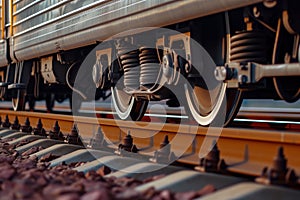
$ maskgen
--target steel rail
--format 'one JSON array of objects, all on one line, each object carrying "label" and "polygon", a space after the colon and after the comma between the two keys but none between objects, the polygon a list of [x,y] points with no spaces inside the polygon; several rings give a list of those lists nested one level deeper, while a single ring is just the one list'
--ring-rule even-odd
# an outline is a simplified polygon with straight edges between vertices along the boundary
[{"label": "steel rail", "polygon": [[12,124],[16,116],[22,125],[27,117],[30,119],[31,125],[34,127],[38,120],[41,119],[44,127],[47,131],[52,129],[55,121],[59,121],[62,133],[69,134],[75,121],[78,127],[79,133],[84,141],[88,141],[93,135],[100,125],[104,135],[112,148],[117,148],[129,131],[133,138],[133,143],[140,149],[139,153],[146,155],[153,155],[154,151],[159,149],[160,144],[166,135],[168,135],[172,152],[182,154],[178,160],[184,164],[199,165],[200,160],[199,155],[200,150],[203,155],[209,151],[214,140],[216,140],[218,148],[220,151],[220,158],[224,160],[227,165],[226,171],[253,176],[260,176],[264,167],[272,167],[273,160],[276,156],[279,147],[283,147],[285,157],[287,161],[288,168],[295,170],[296,174],[300,174],[300,158],[297,153],[300,152],[300,133],[290,131],[249,129],[237,128],[221,128],[201,127],[194,125],[167,124],[148,122],[133,122],[110,119],[83,117],[76,117],[63,115],[29,112],[17,112],[0,110],[0,115],[3,121],[7,115]]},{"label": "steel rail", "polygon": [[[263,120],[277,121],[276,123],[280,123],[278,121],[285,123],[291,122],[290,124],[300,124],[300,109],[294,108],[290,108],[258,107],[242,107],[235,118],[240,119]],[[168,118],[172,118],[189,119],[184,109],[180,107],[171,108],[162,104],[153,103],[149,106],[147,110],[145,116],[147,117]],[[79,113],[83,115],[87,115],[96,113],[100,116],[111,118],[112,116],[116,114],[112,107],[110,103],[103,102],[95,105],[96,106],[88,104],[83,104],[79,112]],[[55,113],[60,112],[71,113],[71,109],[69,108],[69,104],[59,104],[55,106]],[[5,102],[1,105],[1,109],[9,109],[11,106],[11,102]],[[44,105],[36,105],[36,112],[42,112],[46,109]],[[292,129],[294,127],[289,127]]]}]

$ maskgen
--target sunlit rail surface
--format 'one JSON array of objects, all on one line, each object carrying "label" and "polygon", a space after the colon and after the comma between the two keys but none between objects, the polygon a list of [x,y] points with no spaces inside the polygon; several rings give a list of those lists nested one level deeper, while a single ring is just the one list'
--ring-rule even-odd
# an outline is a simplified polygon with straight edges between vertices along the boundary
[{"label": "sunlit rail surface", "polygon": [[[285,125],[300,126],[300,103],[298,102],[292,104],[281,101],[263,100],[245,100],[242,105],[241,108],[233,122],[236,125],[256,123],[257,124],[263,123],[267,124],[280,125],[287,126]],[[148,108],[144,118],[161,119],[176,119],[189,120],[189,116],[186,115],[185,110],[181,107],[175,108],[171,108],[167,106],[163,103],[153,103],[148,106]],[[81,107],[79,111],[79,115],[86,116],[90,116],[96,113],[100,117],[105,117],[109,116],[110,118],[116,115],[109,99],[105,101],[93,102],[84,102]],[[56,113],[73,114],[69,106],[69,101],[65,101],[61,103],[56,103],[56,104],[52,112]],[[44,101],[37,101],[35,109],[36,112],[47,112]],[[11,102],[2,101],[0,104],[0,109],[11,109]],[[25,110],[29,110],[28,104]]]},{"label": "sunlit rail surface", "polygon": [[[299,187],[298,175],[300,171],[300,160],[298,154],[300,146],[300,136],[297,131],[252,129],[236,127],[230,128],[221,128],[220,136],[216,133],[218,129],[203,127],[196,125],[167,123],[162,126],[161,122],[150,122],[145,121],[137,122],[123,121],[112,119],[99,118],[95,120],[88,117],[75,117],[71,115],[64,115],[34,112],[19,112],[0,110],[2,120],[8,116],[10,122],[15,125],[16,116],[22,125],[28,117],[33,128],[40,118],[48,136],[57,134],[60,130],[63,134],[59,137],[50,139],[42,136],[11,129],[0,129],[0,138],[5,141],[23,155],[29,154],[32,159],[36,156],[40,164],[46,160],[51,163],[52,170],[61,170],[61,163],[65,162],[63,166],[69,165],[71,169],[89,174],[90,170],[95,170],[105,178],[116,177],[115,181],[124,181],[124,177],[138,178],[138,180],[143,180],[147,177],[159,175],[158,179],[133,187],[137,191],[143,191],[152,186],[159,190],[170,190],[174,192],[185,192],[190,190],[197,191],[206,188],[207,184],[211,184],[206,197],[213,199],[226,195],[230,198],[235,196],[240,197],[250,196],[254,198],[258,196],[267,198],[274,197],[274,193],[294,198],[299,196],[300,192],[294,189]],[[126,148],[129,137],[132,138],[130,151],[128,153]],[[83,146],[73,142],[77,140],[79,132]],[[174,165],[164,166],[170,160],[175,159]],[[275,186],[267,186],[271,184],[289,186],[290,188]],[[159,150],[166,147],[161,144],[169,146],[169,151]],[[232,190],[239,190],[239,193],[230,194]],[[74,122],[77,128],[74,129]],[[225,189],[218,191],[214,190]]]},{"label": "sunlit rail surface", "polygon": [[161,0],[78,0],[74,1],[66,0],[1,0],[0,6],[0,100],[0,147],[0,199],[70,199],[74,200],[107,199],[176,199],[180,200],[195,199],[298,199],[300,195],[300,49],[299,0],[191,0],[187,1]]}]

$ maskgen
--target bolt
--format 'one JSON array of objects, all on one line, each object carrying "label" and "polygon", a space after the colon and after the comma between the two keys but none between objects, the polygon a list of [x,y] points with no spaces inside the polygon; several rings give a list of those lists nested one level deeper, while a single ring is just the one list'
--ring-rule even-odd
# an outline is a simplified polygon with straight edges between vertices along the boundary
[{"label": "bolt", "polygon": [[4,128],[8,128],[12,125],[11,124],[9,121],[8,115],[6,115],[5,120],[2,124],[2,127]]},{"label": "bolt", "polygon": [[245,75],[240,75],[239,78],[239,82],[243,84],[246,84],[248,80],[248,77]]},{"label": "bolt", "polygon": [[25,121],[25,125],[23,126],[21,126],[21,132],[31,133],[32,131],[32,127],[30,126],[30,122],[28,116]]},{"label": "bolt", "polygon": [[60,132],[60,128],[58,124],[58,121],[56,121],[52,131],[49,132],[49,138],[52,139],[60,140],[64,141],[65,139],[61,131]]},{"label": "bolt", "polygon": [[46,133],[45,129],[43,127],[43,123],[42,125],[41,119],[39,119],[37,125],[37,127],[33,129],[33,133],[34,135],[47,136]]},{"label": "bolt", "polygon": [[164,138],[163,142],[160,145],[160,149],[156,151],[155,150],[154,157],[149,159],[150,161],[158,163],[169,163],[175,160],[175,156],[173,152],[171,152],[171,147],[169,143],[168,136],[167,134]]},{"label": "bolt", "polygon": [[130,132],[129,130],[126,136],[125,136],[123,140],[123,144],[120,144],[119,147],[118,151],[116,153],[120,154],[122,152],[119,150],[123,150],[134,153],[137,153],[138,149],[137,149],[136,145],[133,144],[133,139],[130,134]]},{"label": "bolt", "polygon": [[217,67],[214,72],[214,74],[215,78],[219,81],[223,81],[226,80],[227,74],[227,69],[224,67]]},{"label": "bolt", "polygon": [[294,172],[294,170],[288,168],[287,165],[287,160],[284,155],[283,147],[281,145],[278,149],[277,154],[274,158],[273,160],[273,164],[272,168],[265,167],[262,172],[262,174],[260,177],[256,178],[256,182],[267,184],[274,184],[283,185],[292,184],[296,184],[298,178]]},{"label": "bolt", "polygon": [[59,132],[60,130],[60,126],[58,125],[58,121],[56,121],[54,126],[53,129],[54,132]]},{"label": "bolt", "polygon": [[71,129],[71,134],[67,135],[66,140],[68,144],[80,145],[83,146],[83,144],[80,137],[79,138],[78,130],[76,124],[74,124],[72,130]]},{"label": "bolt", "polygon": [[217,145],[216,141],[214,140],[212,143],[212,147],[210,151],[205,157],[200,160],[200,167],[196,167],[196,169],[198,169],[201,171],[216,172],[225,170],[227,166],[224,160],[220,160],[220,152]]},{"label": "bolt", "polygon": [[128,131],[127,135],[124,137],[123,142],[123,146],[126,148],[131,148],[133,144],[133,139],[130,134],[130,131]]},{"label": "bolt", "polygon": [[214,140],[212,144],[212,148],[210,152],[207,154],[206,159],[210,160],[211,161],[218,162],[220,159],[220,152],[217,145],[216,141]]},{"label": "bolt", "polygon": [[105,141],[101,127],[98,127],[98,129],[96,133],[95,133],[93,138],[90,140],[90,144],[88,146],[89,148],[93,148],[96,149],[107,145],[106,141]]},{"label": "bolt", "polygon": [[201,160],[200,166],[203,165],[201,166],[205,167],[207,171],[208,170],[217,171],[218,161],[219,163],[220,157],[220,152],[217,146],[217,144],[215,140],[214,140],[212,144],[212,149],[210,151],[202,161]]},{"label": "bolt", "polygon": [[7,114],[4,122],[2,125],[3,128],[9,128],[11,126],[11,122],[10,124],[8,116]]},{"label": "bolt", "polygon": [[167,155],[171,154],[170,153],[170,146],[168,138],[168,136],[167,134],[164,138],[163,142],[160,144],[160,149],[159,151],[164,154]]},{"label": "bolt", "polygon": [[235,76],[236,78],[236,69],[234,68],[230,68],[228,64],[224,65],[226,66],[217,67],[214,72],[215,78],[219,81],[230,80],[234,78]]},{"label": "bolt", "polygon": [[160,148],[162,148],[169,144],[168,136],[167,134],[164,138],[163,142],[160,144]]},{"label": "bolt", "polygon": [[164,55],[162,59],[163,59],[162,62],[162,67],[164,76],[168,79],[171,78],[173,67],[173,63],[172,58],[170,54],[165,54],[167,55]]},{"label": "bolt", "polygon": [[37,125],[37,129],[42,129],[43,127],[43,123],[42,125],[41,119],[39,119]]},{"label": "bolt", "polygon": [[276,157],[274,157],[273,164],[273,169],[278,172],[280,173],[283,172],[285,173],[287,169],[287,161],[284,155],[283,151],[283,147],[281,146],[278,148],[278,152]]},{"label": "bolt", "polygon": [[25,121],[25,126],[30,126],[30,122],[28,116]]},{"label": "bolt", "polygon": [[12,130],[20,130],[20,126],[19,121],[17,116],[16,115],[15,120],[11,127]]}]

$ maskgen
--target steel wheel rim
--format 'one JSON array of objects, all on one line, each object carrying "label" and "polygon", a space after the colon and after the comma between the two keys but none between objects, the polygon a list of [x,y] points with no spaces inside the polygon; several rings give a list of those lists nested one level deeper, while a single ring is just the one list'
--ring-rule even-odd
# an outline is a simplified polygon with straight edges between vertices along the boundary
[{"label": "steel wheel rim", "polygon": [[123,120],[128,118],[130,114],[134,104],[134,98],[126,94],[124,91],[120,90],[119,90],[115,87],[113,88],[111,88],[112,96],[113,106],[119,118]]},{"label": "steel wheel rim", "polygon": [[198,123],[203,126],[206,126],[210,124],[216,119],[217,115],[222,108],[223,103],[224,103],[226,91],[226,84],[224,83],[222,83],[219,90],[217,99],[213,101],[216,103],[214,103],[210,112],[205,114],[201,113],[195,106],[196,102],[195,102],[192,100],[196,98],[190,95],[196,94],[193,92],[196,90],[190,90],[186,83],[184,86],[185,88],[185,94],[187,98],[187,102],[190,112],[193,117],[197,122]]},{"label": "steel wheel rim", "polygon": [[123,120],[128,119],[135,121],[141,120],[145,113],[148,105],[148,101],[147,100],[143,100],[137,101],[134,97],[129,95],[122,90],[119,90],[115,88],[112,88],[112,97],[113,105],[117,114],[118,117]]}]

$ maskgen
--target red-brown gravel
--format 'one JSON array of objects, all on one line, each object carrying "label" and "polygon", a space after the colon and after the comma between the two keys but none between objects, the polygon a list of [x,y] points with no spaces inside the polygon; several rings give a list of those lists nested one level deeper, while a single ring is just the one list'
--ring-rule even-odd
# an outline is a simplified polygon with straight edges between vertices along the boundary
[{"label": "red-brown gravel", "polygon": [[202,190],[182,193],[174,193],[167,190],[157,191],[151,188],[143,192],[134,191],[134,187],[149,181],[157,179],[164,176],[158,176],[142,181],[136,180],[132,178],[119,178],[111,177],[107,178],[103,176],[111,172],[110,168],[104,167],[96,171],[91,171],[85,174],[71,169],[74,167],[79,166],[85,163],[80,162],[67,165],[63,164],[52,168],[48,167],[51,160],[58,157],[49,153],[38,160],[36,157],[29,157],[29,155],[42,149],[41,147],[34,147],[20,154],[12,149],[16,146],[11,146],[0,140],[0,194],[1,200],[24,199],[51,200],[55,199],[60,200],[95,200],[118,199],[122,200],[141,199],[167,200],[176,199],[184,200],[185,199],[192,199],[212,192],[216,189],[210,185],[206,186]]}]

